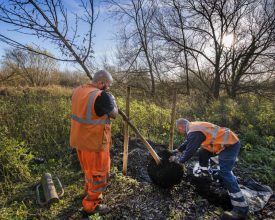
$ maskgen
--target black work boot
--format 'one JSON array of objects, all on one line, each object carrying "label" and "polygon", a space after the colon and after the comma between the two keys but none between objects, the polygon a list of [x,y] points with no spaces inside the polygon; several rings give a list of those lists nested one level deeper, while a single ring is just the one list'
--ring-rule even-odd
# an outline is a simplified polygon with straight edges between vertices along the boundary
[{"label": "black work boot", "polygon": [[107,205],[103,204],[99,204],[94,211],[90,212],[93,214],[97,213],[100,214],[105,214],[109,212],[110,210],[110,209]]},{"label": "black work boot", "polygon": [[247,214],[243,214],[235,211],[225,211],[222,217],[221,216],[221,220],[245,220],[247,216]]},{"label": "black work boot", "polygon": [[87,212],[83,210],[81,212],[82,220],[87,219],[89,219],[89,216],[97,213],[101,215],[101,214],[105,214],[109,212],[110,210],[107,205],[101,204],[100,204],[91,212]]}]

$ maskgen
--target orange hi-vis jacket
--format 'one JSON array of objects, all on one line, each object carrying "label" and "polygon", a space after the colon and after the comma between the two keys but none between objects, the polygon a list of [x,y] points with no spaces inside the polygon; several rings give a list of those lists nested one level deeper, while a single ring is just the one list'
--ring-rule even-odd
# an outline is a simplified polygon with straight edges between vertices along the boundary
[{"label": "orange hi-vis jacket", "polygon": [[190,122],[188,127],[187,130],[187,134],[190,132],[199,131],[203,133],[206,137],[206,140],[202,143],[201,147],[211,152],[218,154],[228,145],[232,145],[238,142],[239,140],[236,134],[229,129],[230,128],[220,127],[214,124],[206,122]]},{"label": "orange hi-vis jacket", "polygon": [[95,114],[94,104],[97,97],[100,96],[102,91],[96,88],[89,84],[87,84],[77,87],[73,93],[72,100],[72,113],[71,120],[70,143],[71,147],[84,151],[89,151],[98,152],[110,148],[111,144],[111,123],[108,115],[104,115],[100,117]]}]

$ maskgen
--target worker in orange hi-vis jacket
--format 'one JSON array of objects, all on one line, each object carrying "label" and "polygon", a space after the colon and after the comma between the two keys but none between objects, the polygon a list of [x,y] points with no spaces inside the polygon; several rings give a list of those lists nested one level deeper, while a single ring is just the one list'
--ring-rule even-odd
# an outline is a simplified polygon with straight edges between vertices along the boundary
[{"label": "worker in orange hi-vis jacket", "polygon": [[[184,163],[190,159],[200,147],[199,162],[200,168],[194,174],[202,175],[208,171],[208,160],[211,153],[219,155],[219,164],[220,168],[219,172],[219,176],[224,182],[228,190],[233,210],[229,212],[228,211],[224,212],[222,219],[246,219],[249,208],[247,203],[238,184],[237,180],[232,171],[241,146],[240,142],[236,134],[228,128],[218,126],[214,124],[207,122],[195,121],[197,122],[190,122],[186,119],[180,118],[176,121],[176,125],[178,132],[186,136],[186,141],[177,149],[172,152],[174,154],[178,152],[185,152],[180,157],[178,161],[180,163]],[[170,161],[176,161],[176,157],[171,157]]]},{"label": "worker in orange hi-vis jacket", "polygon": [[71,119],[70,142],[71,147],[76,149],[81,166],[85,176],[85,196],[82,202],[83,208],[82,212],[83,218],[91,214],[98,213],[100,214],[106,213],[110,210],[106,205],[101,204],[102,198],[102,194],[105,190],[110,169],[110,156],[109,152],[112,144],[111,135],[111,118],[115,119],[118,113],[118,109],[115,100],[114,96],[107,92],[110,87],[113,80],[111,74],[106,71],[102,70],[95,73],[92,82],[78,87],[74,90],[72,98],[72,112]]}]

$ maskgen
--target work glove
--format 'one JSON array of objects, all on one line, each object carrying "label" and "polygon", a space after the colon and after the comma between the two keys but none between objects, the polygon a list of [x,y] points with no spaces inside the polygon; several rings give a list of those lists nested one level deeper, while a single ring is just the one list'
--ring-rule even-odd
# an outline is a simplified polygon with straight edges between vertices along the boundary
[{"label": "work glove", "polygon": [[177,157],[175,156],[170,156],[169,158],[169,162],[178,162]]},{"label": "work glove", "polygon": [[187,141],[185,141],[185,142],[178,146],[177,150],[180,152],[182,152],[186,149],[187,143]]},{"label": "work glove", "polygon": [[169,162],[173,163],[171,162],[176,163],[180,165],[181,165],[181,166],[184,170],[184,166],[185,167],[183,162],[182,164],[176,156],[170,156],[169,161]]},{"label": "work glove", "polygon": [[177,149],[172,150],[170,151],[173,156],[174,156],[180,151]]}]

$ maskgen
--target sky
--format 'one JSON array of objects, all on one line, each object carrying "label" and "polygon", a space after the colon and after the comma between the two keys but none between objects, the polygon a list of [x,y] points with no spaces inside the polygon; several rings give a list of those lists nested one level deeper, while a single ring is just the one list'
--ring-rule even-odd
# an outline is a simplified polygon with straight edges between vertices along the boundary
[{"label": "sky", "polygon": [[[100,0],[94,0],[95,4],[95,10],[99,11],[99,15],[94,27],[94,32],[95,36],[93,40],[94,46],[94,56],[97,63],[100,63],[103,57],[105,56],[109,57],[112,56],[116,44],[115,39],[116,27],[115,23],[111,18],[103,4]],[[7,36],[22,43],[34,43],[39,45],[45,48],[52,53],[56,53],[55,46],[50,43],[29,35],[23,35],[12,30],[13,29],[10,25],[0,22],[0,34]],[[82,12],[79,6],[79,0],[67,0],[63,1],[68,11],[73,11],[79,14]],[[0,58],[2,60],[5,53],[5,49],[10,48],[8,45],[0,41]],[[73,70],[77,65],[75,66],[68,63],[60,63],[60,69],[68,69]],[[80,27],[81,32],[84,31],[82,26]]]}]

